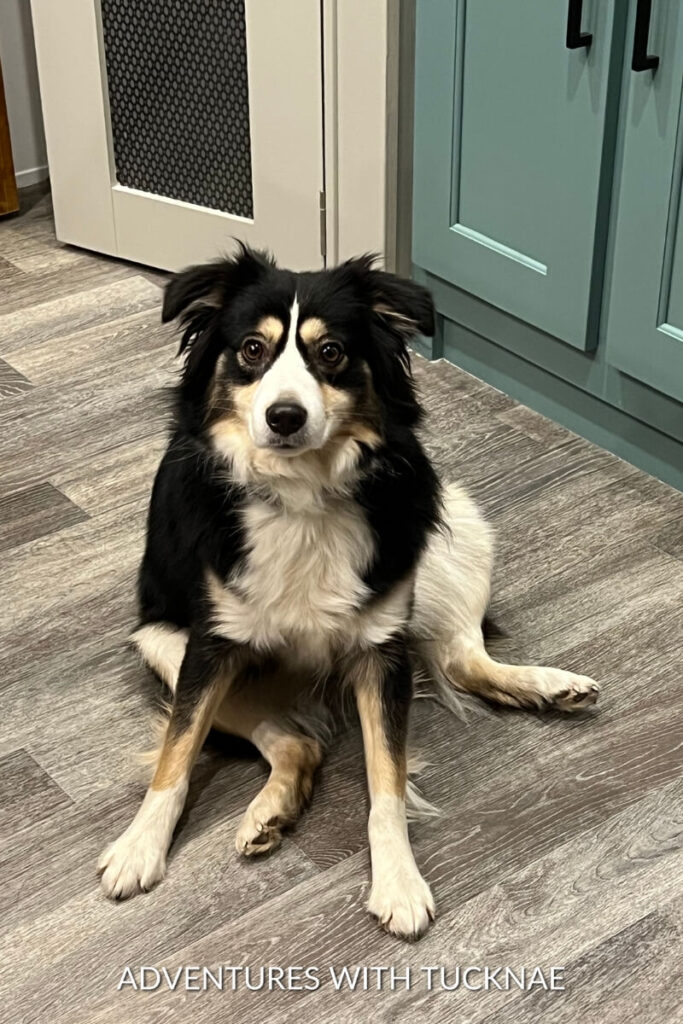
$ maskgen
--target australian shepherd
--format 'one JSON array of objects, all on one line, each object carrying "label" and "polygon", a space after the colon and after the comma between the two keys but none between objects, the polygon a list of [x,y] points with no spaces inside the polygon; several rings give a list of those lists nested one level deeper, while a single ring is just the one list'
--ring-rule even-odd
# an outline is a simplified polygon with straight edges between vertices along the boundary
[{"label": "australian shepherd", "polygon": [[104,852],[99,865],[103,890],[114,899],[150,889],[164,877],[167,853],[186,798],[191,768],[211,726],[251,740],[271,767],[268,781],[249,806],[236,834],[236,849],[247,858],[274,849],[309,797],[323,750],[322,714],[344,690],[354,696],[362,729],[370,799],[368,828],[372,875],[368,909],[388,931],[405,938],[419,937],[435,914],[434,900],[411,851],[406,820],[406,737],[416,668],[443,689],[467,691],[504,705],[574,711],[595,703],[600,689],[591,679],[555,668],[503,665],[486,654],[482,633],[492,570],[492,532],[468,495],[456,485],[443,489],[417,435],[422,413],[410,370],[408,342],[418,334],[433,334],[434,310],[430,293],[416,283],[376,269],[366,256],[320,272],[296,273],[280,268],[266,255],[242,247],[234,258],[195,267],[172,278],[164,293],[163,321],[181,318],[184,367],[176,395],[172,434],[153,486],[146,547],[139,575],[140,625],[132,640],[173,696],[150,787],[130,827]]}]

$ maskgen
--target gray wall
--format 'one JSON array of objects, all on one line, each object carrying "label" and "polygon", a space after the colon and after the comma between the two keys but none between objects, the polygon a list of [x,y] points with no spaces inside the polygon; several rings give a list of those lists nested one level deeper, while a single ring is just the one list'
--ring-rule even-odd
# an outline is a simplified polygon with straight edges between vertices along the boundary
[{"label": "gray wall", "polygon": [[0,52],[8,112],[15,169],[18,187],[24,187],[47,176],[47,162],[30,9],[30,0],[0,0]]}]

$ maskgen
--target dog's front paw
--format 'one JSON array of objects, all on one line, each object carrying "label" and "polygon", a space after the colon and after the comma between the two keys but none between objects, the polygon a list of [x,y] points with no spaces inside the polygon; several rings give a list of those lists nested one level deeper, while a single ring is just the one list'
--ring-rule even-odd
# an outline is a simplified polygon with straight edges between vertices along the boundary
[{"label": "dog's front paw", "polygon": [[414,940],[420,937],[426,930],[435,917],[435,904],[429,887],[417,870],[404,877],[400,874],[390,879],[377,878],[373,882],[368,902],[368,911],[376,917],[385,930],[403,939]]},{"label": "dog's front paw", "polygon": [[166,850],[151,838],[143,833],[128,830],[121,835],[118,840],[105,850],[99,860],[97,869],[101,876],[101,886],[105,894],[112,899],[125,899],[138,893],[147,891],[164,878],[166,867]]}]

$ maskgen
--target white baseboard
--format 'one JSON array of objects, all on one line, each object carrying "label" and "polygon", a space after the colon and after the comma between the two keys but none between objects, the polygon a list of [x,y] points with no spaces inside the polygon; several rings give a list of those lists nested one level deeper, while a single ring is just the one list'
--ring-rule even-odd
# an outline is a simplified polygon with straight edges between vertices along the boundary
[{"label": "white baseboard", "polygon": [[48,178],[49,172],[47,165],[31,168],[21,171],[15,173],[17,188],[21,189],[29,186]]}]

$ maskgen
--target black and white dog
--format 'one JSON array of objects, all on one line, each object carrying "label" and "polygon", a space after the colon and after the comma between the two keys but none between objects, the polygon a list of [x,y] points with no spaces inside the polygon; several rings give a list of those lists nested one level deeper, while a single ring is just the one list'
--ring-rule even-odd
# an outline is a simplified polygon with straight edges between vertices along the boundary
[{"label": "black and white dog", "polygon": [[132,824],[103,855],[99,866],[106,895],[119,899],[154,886],[164,875],[168,848],[185,801],[191,767],[211,725],[249,739],[271,765],[270,779],[248,808],[237,834],[237,850],[248,857],[274,848],[307,799],[323,750],[314,725],[321,694],[346,687],[355,695],[362,728],[370,796],[369,835],[372,869],[369,909],[390,932],[409,938],[421,935],[434,915],[433,898],[414,861],[406,824],[406,739],[414,666],[419,665],[435,682],[512,706],[582,708],[596,701],[599,687],[589,678],[550,668],[511,666],[494,662],[485,651],[480,625],[487,606],[492,562],[492,534],[471,500],[458,486],[441,493],[439,482],[415,432],[422,415],[411,376],[406,343],[413,335],[433,333],[434,310],[430,294],[417,284],[374,269],[371,258],[354,259],[332,270],[299,274],[280,269],[266,256],[243,248],[235,258],[193,268],[173,278],[164,295],[163,320],[182,317],[185,365],[177,396],[173,434],[154,483],[139,591],[142,624],[133,637],[144,658],[173,692],[173,702],[151,785]]}]

